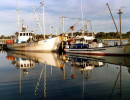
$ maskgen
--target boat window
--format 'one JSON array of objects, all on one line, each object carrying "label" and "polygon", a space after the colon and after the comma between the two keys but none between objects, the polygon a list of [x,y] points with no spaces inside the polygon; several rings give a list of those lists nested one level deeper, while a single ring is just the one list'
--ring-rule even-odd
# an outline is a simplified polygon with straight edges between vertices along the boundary
[{"label": "boat window", "polygon": [[22,36],[22,33],[20,33],[20,36]]},{"label": "boat window", "polygon": [[29,35],[30,36],[31,36],[30,32]]},{"label": "boat window", "polygon": [[21,67],[23,67],[23,64],[21,64]]},{"label": "boat window", "polygon": [[27,67],[29,67],[29,64],[27,64]]},{"label": "boat window", "polygon": [[28,33],[26,33],[26,36],[28,36]]},{"label": "boat window", "polygon": [[23,36],[25,36],[25,33],[23,33]]},{"label": "boat window", "polygon": [[97,39],[94,39],[93,42],[98,42]]},{"label": "boat window", "polygon": [[31,35],[32,37],[32,32]]},{"label": "boat window", "polygon": [[24,64],[24,67],[26,67],[26,64]]}]

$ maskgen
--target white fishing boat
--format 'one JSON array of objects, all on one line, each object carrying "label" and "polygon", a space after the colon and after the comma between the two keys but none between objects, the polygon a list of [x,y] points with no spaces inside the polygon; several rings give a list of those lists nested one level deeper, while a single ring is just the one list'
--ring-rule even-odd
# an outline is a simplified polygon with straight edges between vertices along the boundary
[{"label": "white fishing boat", "polygon": [[[43,6],[43,30],[44,30],[44,39],[43,40],[38,40],[36,41],[36,40],[35,41],[33,36],[33,32],[28,32],[26,30],[28,28],[26,26],[22,25],[22,31],[21,32],[18,32],[15,34],[15,38],[13,39],[13,42],[7,44],[7,48],[12,50],[19,50],[19,51],[40,51],[40,52],[43,52],[44,51],[44,52],[53,52],[53,51],[55,52],[55,51],[58,51],[60,45],[61,40],[59,36],[47,39],[45,38],[45,25],[44,25],[44,2],[42,2],[42,6]],[[18,9],[18,15],[19,15],[19,9]],[[18,20],[19,20],[19,16],[18,16]],[[18,21],[18,25],[19,25],[19,21]],[[18,27],[19,27],[19,26]]]},{"label": "white fishing boat", "polygon": [[60,42],[60,37],[56,37],[48,39],[45,39],[37,41],[33,41],[33,37],[32,34],[33,36],[32,32],[19,32],[18,34],[17,32],[17,37],[18,38],[14,39],[14,43],[8,44],[7,43],[7,48],[12,50],[27,51],[34,51],[38,52],[36,51],[43,52],[53,52],[53,51],[55,52],[59,50]]}]

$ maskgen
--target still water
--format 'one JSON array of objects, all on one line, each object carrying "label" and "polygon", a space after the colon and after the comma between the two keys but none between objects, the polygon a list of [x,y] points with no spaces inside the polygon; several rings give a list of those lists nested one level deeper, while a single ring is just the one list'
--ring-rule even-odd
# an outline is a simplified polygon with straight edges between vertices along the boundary
[{"label": "still water", "polygon": [[61,55],[54,53],[43,53],[21,52],[15,52],[11,51],[3,52],[1,50],[0,55],[0,99],[3,100],[130,100],[130,64],[130,57],[111,57],[93,56],[79,55],[75,55],[69,54]]}]

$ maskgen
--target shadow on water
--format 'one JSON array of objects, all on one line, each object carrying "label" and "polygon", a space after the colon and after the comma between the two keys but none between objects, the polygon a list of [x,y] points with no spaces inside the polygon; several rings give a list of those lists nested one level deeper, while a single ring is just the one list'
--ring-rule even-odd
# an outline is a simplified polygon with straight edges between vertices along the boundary
[{"label": "shadow on water", "polygon": [[[122,94],[126,93],[126,91],[130,91],[130,88],[125,88],[130,85],[128,83],[130,80],[129,76],[130,70],[129,65],[130,67],[130,58],[128,57],[114,57],[96,56],[84,55],[68,54],[47,53],[29,52],[11,51],[7,51],[6,59],[11,62],[12,66],[15,66],[17,69],[17,73],[19,73],[19,78],[15,81],[19,81],[17,87],[14,88],[20,87],[16,90],[18,94],[18,90],[20,94],[16,97],[22,100],[23,99],[37,99],[50,100],[54,99],[59,100],[73,99],[78,100],[80,99],[85,100],[96,100],[100,99],[105,100],[114,100],[130,98],[129,94],[128,93],[122,96]],[[29,90],[25,87],[30,87],[30,89]],[[12,96],[13,99],[15,99],[15,96]],[[8,84],[12,84],[11,82]],[[6,93],[6,95],[10,95],[8,94]],[[27,94],[25,93],[30,92]],[[3,99],[5,98],[4,96]]]}]

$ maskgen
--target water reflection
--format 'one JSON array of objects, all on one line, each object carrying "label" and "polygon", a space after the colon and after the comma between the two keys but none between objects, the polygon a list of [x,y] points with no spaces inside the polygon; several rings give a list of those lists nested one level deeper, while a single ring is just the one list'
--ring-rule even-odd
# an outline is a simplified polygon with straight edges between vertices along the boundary
[{"label": "water reflection", "polygon": [[36,67],[37,64],[37,67],[39,63],[42,63],[43,65],[42,69],[38,78],[35,88],[34,94],[36,95],[41,79],[43,72],[44,69],[44,97],[46,97],[46,65],[50,65],[51,67],[51,75],[52,73],[52,66],[55,67],[57,67],[63,70],[64,70],[64,64],[63,64],[61,59],[60,61],[60,56],[58,54],[54,53],[41,53],[27,52],[11,51],[7,51],[7,55],[6,57],[7,59],[12,61],[12,64],[16,67],[20,69],[20,95],[21,93],[21,70],[23,70],[23,75],[29,74],[28,73],[28,69],[31,69]]},{"label": "water reflection", "polygon": [[[107,96],[104,98],[113,99],[113,96],[115,96],[115,91],[117,92],[116,86],[117,87],[119,87],[119,91],[118,89],[120,99],[123,93],[122,89],[123,87],[122,80],[123,76],[122,70],[127,70],[129,74],[130,72],[130,67],[129,69],[130,63],[130,58],[128,57],[110,57],[96,56],[82,55],[68,54],[64,54],[60,55],[55,53],[37,53],[29,52],[7,51],[7,54],[6,59],[10,60],[13,65],[17,68],[19,69],[19,91],[20,95],[23,93],[21,84],[22,82],[22,72],[20,71],[23,71],[23,76],[30,74],[29,71],[33,71],[31,70],[38,68],[41,64],[41,68],[33,85],[33,92],[36,97],[39,93],[42,94],[42,99],[54,99],[53,96],[56,99],[67,99],[67,96],[63,96],[66,95],[63,91],[67,91],[67,93],[72,95],[73,97],[74,95],[74,94],[69,91],[71,91],[75,92],[75,96],[76,97],[72,99],[76,99],[77,96],[79,100],[80,99],[95,99],[94,96],[96,97],[98,96],[101,100],[102,98],[101,94]],[[107,94],[101,93],[99,97],[98,92],[100,91],[104,91],[105,89],[109,91],[106,92],[108,92]],[[110,73],[113,71],[112,75],[108,73],[105,72],[107,67],[111,71]],[[107,84],[106,86],[108,79],[111,85],[106,89]],[[106,74],[108,74],[110,78],[106,79]],[[103,86],[105,88],[100,88],[99,86]],[[96,90],[95,90],[94,86],[97,86]],[[52,93],[49,91],[52,91],[56,93]],[[59,69],[59,73],[57,70],[55,69]],[[62,80],[60,76],[60,74],[62,76]],[[75,89],[72,88],[75,86]],[[78,92],[75,90],[78,89]],[[51,75],[53,75],[53,79],[52,77]],[[57,91],[55,90],[59,91],[60,92],[56,92]],[[63,95],[62,97],[59,95]],[[80,85],[80,90],[79,88]],[[87,90],[86,88],[87,85]],[[96,92],[91,92],[94,91]]]},{"label": "water reflection", "polygon": [[104,65],[103,62],[96,60],[90,59],[86,57],[83,57],[75,55],[66,55],[66,61],[67,59],[70,63],[71,61],[71,71],[72,69],[71,74],[72,72],[71,78],[74,79],[75,77],[74,73],[74,69],[76,69],[82,72],[80,73],[82,74],[86,72],[86,79],[90,79],[91,77],[92,71],[94,67],[100,67]]},{"label": "water reflection", "polygon": [[129,57],[125,56],[101,56],[87,55],[75,54],[71,54],[67,53],[66,56],[69,57],[67,56],[72,56],[76,58],[78,57],[79,59],[79,57],[83,59],[87,59],[101,61],[99,62],[109,63],[117,65],[121,65],[125,66],[130,67],[130,57],[128,56]]},{"label": "water reflection", "polygon": [[[122,93],[123,95],[122,90],[122,66],[127,66],[128,73],[130,73],[130,57],[123,56],[119,57],[114,57],[116,56],[111,57],[107,56],[93,56],[89,55],[73,54],[69,54],[69,52],[66,56],[66,59],[67,57],[70,62],[71,60],[71,66],[75,66],[74,67],[82,70],[85,71],[85,69],[89,70],[89,71],[93,69],[95,67],[100,67],[104,65],[104,63],[117,65],[119,69],[119,71],[116,78],[114,82],[114,84],[111,90],[111,92],[109,96],[109,100],[112,100],[113,99],[112,95],[113,96],[116,86],[118,86],[118,82],[119,84],[119,90],[118,94],[120,97],[121,100],[122,98]],[[87,75],[86,79],[90,79],[90,77],[88,77],[88,72]]]}]

